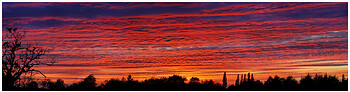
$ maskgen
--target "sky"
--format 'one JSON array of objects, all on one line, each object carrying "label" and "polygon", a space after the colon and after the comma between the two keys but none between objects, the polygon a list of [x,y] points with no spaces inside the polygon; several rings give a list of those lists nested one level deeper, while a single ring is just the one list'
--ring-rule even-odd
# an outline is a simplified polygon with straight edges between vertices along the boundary
[{"label": "sky", "polygon": [[[46,66],[42,65],[34,67],[44,73],[48,79],[62,79],[69,84],[79,81],[93,73],[100,85],[106,79],[126,77],[129,73],[136,79],[141,81],[153,77],[166,77],[174,74],[187,77],[188,81],[192,77],[197,77],[201,80],[213,79],[215,82],[222,83],[223,72],[227,72],[228,84],[234,84],[237,74],[253,73],[256,80],[265,80],[270,76],[277,75],[281,77],[292,76],[299,79],[309,73],[313,75],[317,73],[340,76],[348,73],[348,2],[305,2],[301,3],[297,2],[290,3],[268,2],[261,3],[257,2],[202,2],[188,3],[174,2],[170,3],[154,2],[143,3],[139,2],[66,2],[59,3],[47,2],[24,3],[18,2],[3,2],[3,16],[2,20],[3,34],[6,27],[12,27],[27,32],[24,42],[44,47],[50,51],[42,60],[54,59],[57,63],[52,66]],[[45,79],[40,75],[35,76],[39,79]]]}]

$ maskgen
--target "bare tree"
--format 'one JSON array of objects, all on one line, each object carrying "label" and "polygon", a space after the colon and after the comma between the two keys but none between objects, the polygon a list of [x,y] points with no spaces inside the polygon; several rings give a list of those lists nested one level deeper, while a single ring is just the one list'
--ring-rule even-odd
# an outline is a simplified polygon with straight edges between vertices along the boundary
[{"label": "bare tree", "polygon": [[6,31],[3,31],[2,44],[2,71],[3,87],[8,88],[9,88],[13,87],[17,80],[20,79],[21,75],[23,75],[29,73],[39,73],[46,77],[45,75],[38,70],[31,68],[38,65],[53,65],[55,62],[53,60],[45,61],[41,60],[43,55],[47,53],[49,51],[39,46],[33,46],[30,44],[23,44],[22,41],[25,36],[26,32],[24,31],[19,31],[18,32],[16,28],[6,28]]}]

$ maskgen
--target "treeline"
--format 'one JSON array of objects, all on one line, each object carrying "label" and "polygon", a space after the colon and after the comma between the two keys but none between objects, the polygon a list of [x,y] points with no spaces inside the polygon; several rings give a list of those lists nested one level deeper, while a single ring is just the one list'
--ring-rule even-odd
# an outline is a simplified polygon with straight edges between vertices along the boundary
[{"label": "treeline", "polygon": [[106,81],[100,85],[97,85],[96,79],[92,74],[80,81],[71,85],[65,84],[63,80],[59,79],[52,81],[48,79],[37,81],[31,78],[24,78],[17,83],[14,88],[3,88],[3,90],[65,90],[69,90],[73,91],[78,90],[90,90],[102,91],[125,90],[131,91],[146,90],[156,91],[159,90],[167,91],[177,90],[200,91],[208,91],[241,90],[303,90],[330,90],[334,91],[339,90],[348,90],[348,79],[344,78],[343,74],[341,81],[335,76],[326,75],[328,74],[311,76],[309,74],[302,78],[301,77],[300,83],[295,79],[291,75],[286,78],[282,78],[278,76],[270,77],[264,82],[254,79],[254,75],[249,73],[245,74],[238,75],[234,84],[227,87],[227,82],[226,73],[224,73],[223,80],[223,84],[213,82],[212,80],[201,80],[196,77],[192,77],[189,82],[185,83],[186,77],[175,75],[167,77],[156,78],[152,78],[141,81],[134,80],[130,74],[127,78],[116,79],[112,78],[112,79]]},{"label": "treeline", "polygon": [[228,87],[227,90],[282,90],[297,91],[301,90],[308,91],[327,91],[348,90],[348,79],[346,79],[343,74],[342,77],[342,81],[338,81],[340,80],[335,76],[327,75],[327,73],[323,75],[317,75],[317,74],[313,77],[309,74],[308,73],[305,77],[301,78],[300,83],[295,79],[291,76],[289,76],[286,78],[282,78],[278,76],[277,75],[273,77],[269,76],[269,77],[264,83],[259,80],[255,80],[253,76],[253,74],[248,73],[247,75],[245,74],[237,75],[237,78],[235,84]]}]

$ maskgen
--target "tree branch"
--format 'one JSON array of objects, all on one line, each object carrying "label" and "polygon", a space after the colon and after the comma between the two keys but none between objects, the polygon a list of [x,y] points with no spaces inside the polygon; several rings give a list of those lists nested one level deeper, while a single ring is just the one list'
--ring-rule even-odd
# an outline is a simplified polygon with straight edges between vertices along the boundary
[{"label": "tree branch", "polygon": [[46,77],[41,71],[32,69],[33,70],[27,70],[30,72],[34,71],[39,73],[45,77],[46,79]]}]

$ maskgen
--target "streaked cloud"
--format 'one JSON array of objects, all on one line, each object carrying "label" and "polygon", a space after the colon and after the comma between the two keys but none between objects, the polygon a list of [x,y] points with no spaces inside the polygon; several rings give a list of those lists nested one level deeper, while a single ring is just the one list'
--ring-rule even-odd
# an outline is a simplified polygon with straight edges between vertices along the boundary
[{"label": "streaked cloud", "polygon": [[251,72],[255,74],[256,79],[264,79],[268,76],[277,74],[283,76],[293,75],[299,77],[308,73],[312,74],[326,72],[330,74],[347,74],[348,26],[347,3],[340,2],[310,3],[256,3],[252,2],[242,3],[145,3],[88,3],[82,2],[68,3],[10,3],[4,2],[3,27],[15,27],[19,29],[28,31],[27,36],[24,40],[52,50],[48,56],[57,57],[58,63],[50,67],[42,66],[36,67],[50,78],[62,78],[69,83],[76,82],[90,74],[95,74],[99,82],[106,79],[126,76],[131,73],[136,79],[141,80],[146,78],[168,76],[177,74],[188,77],[196,76],[202,79],[212,79],[217,82],[221,82],[222,74],[225,70],[230,78],[228,83],[233,83],[235,74]]}]

